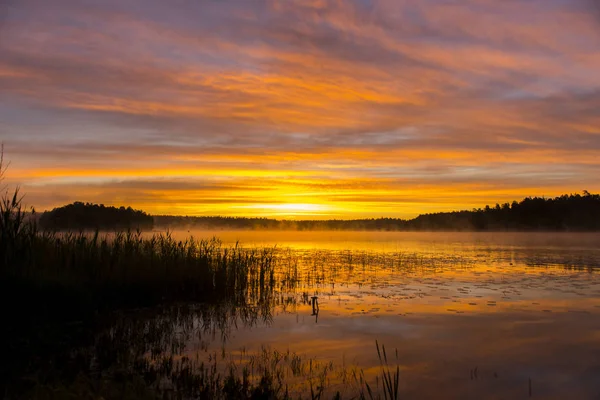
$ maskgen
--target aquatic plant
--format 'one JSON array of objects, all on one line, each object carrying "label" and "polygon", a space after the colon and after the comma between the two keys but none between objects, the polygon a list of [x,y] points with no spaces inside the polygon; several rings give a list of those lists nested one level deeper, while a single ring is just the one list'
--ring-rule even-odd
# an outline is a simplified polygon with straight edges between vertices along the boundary
[{"label": "aquatic plant", "polygon": [[114,234],[59,233],[39,231],[35,222],[24,209],[17,189],[12,196],[5,194],[0,201],[0,284],[3,294],[24,305],[43,296],[44,301],[38,304],[45,307],[57,299],[68,300],[70,308],[85,307],[104,308],[155,304],[159,302],[187,300],[202,301],[222,299],[235,303],[257,303],[265,300],[274,280],[273,249],[245,249],[240,246],[224,246],[217,238],[197,240],[192,237],[182,241],[175,239],[168,233],[145,237],[138,231],[118,232]]},{"label": "aquatic plant", "polygon": [[360,388],[359,399],[364,400],[371,399],[369,400],[381,399],[381,392],[385,400],[399,400],[400,369],[398,355],[398,351],[395,352],[396,360],[396,367],[394,368],[389,366],[386,350],[384,345],[380,346],[376,340],[376,348],[380,365],[380,374],[377,378],[377,384],[381,380],[384,388],[375,390],[365,377],[364,371],[360,369],[360,372],[354,371],[352,376],[355,382]]}]

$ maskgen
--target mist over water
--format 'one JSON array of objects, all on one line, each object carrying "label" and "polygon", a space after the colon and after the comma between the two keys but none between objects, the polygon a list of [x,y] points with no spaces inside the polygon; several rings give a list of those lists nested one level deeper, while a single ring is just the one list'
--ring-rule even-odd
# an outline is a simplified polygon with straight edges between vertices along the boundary
[{"label": "mist over water", "polygon": [[[505,260],[516,257],[527,263],[556,263],[560,265],[576,262],[586,267],[600,267],[600,233],[511,232],[399,232],[357,231],[277,231],[255,230],[182,230],[169,231],[175,239],[184,240],[192,236],[196,238],[219,238],[224,244],[233,245],[237,243],[245,247],[276,247],[281,249],[304,250],[342,250],[366,252],[429,254],[440,256],[444,254],[464,259],[482,257],[484,253],[493,258]],[[154,233],[147,232],[146,236]]]},{"label": "mist over water", "polygon": [[[570,247],[574,245],[588,247],[600,246],[600,233],[530,232],[412,232],[390,231],[321,231],[238,230],[204,229],[176,229],[169,232],[179,239],[185,239],[191,236],[198,238],[217,237],[225,243],[234,243],[238,241],[243,244],[254,245],[277,245],[283,247],[301,247],[310,246],[319,247],[348,244],[366,249],[373,245],[385,245],[407,243],[415,244],[436,243],[463,243],[467,244],[484,243],[520,246],[529,245]],[[157,230],[154,232],[167,232]]]}]

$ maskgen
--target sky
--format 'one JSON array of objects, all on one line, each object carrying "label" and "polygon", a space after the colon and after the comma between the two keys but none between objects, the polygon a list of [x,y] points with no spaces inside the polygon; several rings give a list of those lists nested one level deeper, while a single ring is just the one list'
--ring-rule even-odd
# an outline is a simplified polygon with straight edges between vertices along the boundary
[{"label": "sky", "polygon": [[10,188],[20,185],[25,203],[41,211],[76,201],[132,206],[154,214],[256,216],[283,218],[314,218],[413,217],[421,213],[471,208],[536,196],[600,191],[600,2],[589,0],[1,0],[0,5],[0,136],[9,165],[3,185]]}]

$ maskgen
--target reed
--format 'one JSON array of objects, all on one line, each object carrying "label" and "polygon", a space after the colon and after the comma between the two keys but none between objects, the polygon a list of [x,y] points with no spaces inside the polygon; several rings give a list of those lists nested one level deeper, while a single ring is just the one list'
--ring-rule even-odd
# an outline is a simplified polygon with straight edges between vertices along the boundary
[{"label": "reed", "polygon": [[382,381],[383,386],[382,390],[374,390],[365,377],[364,372],[361,370],[358,374],[354,372],[353,377],[355,382],[361,388],[359,398],[363,400],[370,399],[370,400],[381,399],[381,393],[383,393],[383,398],[386,400],[399,400],[400,371],[398,355],[398,350],[395,351],[396,363],[395,369],[389,365],[386,349],[384,345],[379,345],[378,341],[376,341],[376,348],[381,369],[380,374],[377,378],[377,382]]},{"label": "reed", "polygon": [[19,194],[16,190],[13,196],[4,196],[0,202],[0,282],[5,295],[15,296],[24,304],[31,300],[40,301],[39,296],[44,296],[43,304],[56,298],[68,298],[72,305],[86,305],[94,307],[114,307],[148,305],[170,301],[213,301],[224,300],[237,304],[258,303],[268,300],[274,284],[273,248],[246,249],[238,245],[225,247],[217,238],[198,240],[192,237],[185,240],[176,240],[168,233],[145,237],[138,231],[119,232],[109,235],[78,233],[56,233],[39,231],[33,219],[29,219],[21,204]]}]

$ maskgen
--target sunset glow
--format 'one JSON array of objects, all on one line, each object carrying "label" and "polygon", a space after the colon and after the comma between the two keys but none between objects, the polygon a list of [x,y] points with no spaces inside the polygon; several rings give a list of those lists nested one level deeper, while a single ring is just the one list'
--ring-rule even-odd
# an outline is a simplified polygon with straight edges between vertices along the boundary
[{"label": "sunset glow", "polygon": [[132,206],[154,214],[257,216],[281,218],[312,218],[413,217],[420,213],[465,209],[537,196],[600,190],[600,10],[592,0],[466,1],[331,0],[125,1],[19,0],[0,4],[0,140],[5,144],[5,158],[11,161],[4,184],[21,186],[26,203],[42,211],[76,201]]}]

